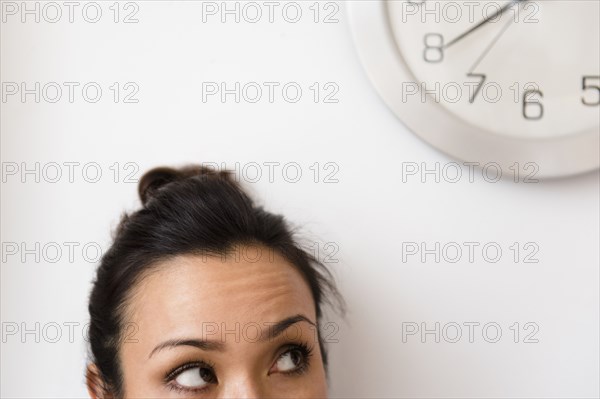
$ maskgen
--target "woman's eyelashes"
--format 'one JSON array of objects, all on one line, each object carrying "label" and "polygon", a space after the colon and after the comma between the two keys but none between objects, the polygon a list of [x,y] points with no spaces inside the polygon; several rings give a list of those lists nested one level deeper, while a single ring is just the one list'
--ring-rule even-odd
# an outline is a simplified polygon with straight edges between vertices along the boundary
[{"label": "woman's eyelashes", "polygon": [[284,351],[280,354],[275,363],[269,372],[269,374],[277,373],[288,374],[301,374],[307,370],[310,364],[310,360],[313,350],[308,344],[304,343],[292,344],[284,346]]},{"label": "woman's eyelashes", "polygon": [[[214,365],[202,361],[187,363],[178,367],[166,374],[165,381],[167,387],[178,392],[183,392],[198,393],[209,389],[211,385],[218,383]],[[306,371],[310,364],[310,359],[314,349],[306,343],[284,345],[278,352],[280,352],[273,365],[269,371],[268,375],[279,373],[285,375],[291,375],[300,374]]]},{"label": "woman's eyelashes", "polygon": [[206,363],[207,362],[193,362],[180,366],[168,373],[165,379],[168,387],[179,392],[192,392],[197,393],[202,391],[208,389],[209,385],[214,384],[218,382],[216,375],[214,371],[214,366]]}]

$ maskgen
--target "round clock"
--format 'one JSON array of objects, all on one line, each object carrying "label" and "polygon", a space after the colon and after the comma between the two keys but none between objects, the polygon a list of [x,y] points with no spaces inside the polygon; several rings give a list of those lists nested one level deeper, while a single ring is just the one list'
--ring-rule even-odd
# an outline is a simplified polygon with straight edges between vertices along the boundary
[{"label": "round clock", "polygon": [[418,0],[394,1],[368,0],[347,2],[347,8],[355,42],[366,70],[382,98],[407,127],[436,148],[463,161],[482,166],[493,163],[512,176],[516,170],[533,170],[538,177],[556,177],[576,174],[597,169],[600,165],[600,0],[558,0],[448,1]]}]

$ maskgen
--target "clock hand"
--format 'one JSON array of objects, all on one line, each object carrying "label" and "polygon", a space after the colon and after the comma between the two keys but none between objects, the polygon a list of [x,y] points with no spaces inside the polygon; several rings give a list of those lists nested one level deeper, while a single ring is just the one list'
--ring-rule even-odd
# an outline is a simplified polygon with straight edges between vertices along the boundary
[{"label": "clock hand", "polygon": [[529,0],[511,0],[511,1],[483,20],[465,32],[461,34],[443,46],[444,50],[459,41],[479,28],[488,22],[512,7],[516,4],[521,3]]},{"label": "clock hand", "polygon": [[513,22],[512,18],[505,23],[504,27],[500,30],[492,40],[490,43],[484,50],[479,57],[471,67],[469,70],[469,73],[472,73],[473,71],[481,62],[487,55],[492,48],[508,28]]}]

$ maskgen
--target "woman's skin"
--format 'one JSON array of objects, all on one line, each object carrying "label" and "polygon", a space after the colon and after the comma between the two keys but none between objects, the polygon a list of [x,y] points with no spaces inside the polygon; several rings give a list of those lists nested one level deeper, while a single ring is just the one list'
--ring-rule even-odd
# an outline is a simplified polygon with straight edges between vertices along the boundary
[{"label": "woman's skin", "polygon": [[[226,257],[212,257],[197,255],[180,256],[162,263],[137,284],[127,305],[126,316],[129,323],[120,351],[125,397],[133,398],[327,398],[326,379],[317,337],[315,306],[309,287],[298,271],[282,257],[273,251],[262,246],[241,246]],[[192,365],[177,376],[169,373],[186,364]],[[312,349],[307,359],[303,354],[301,343]],[[91,397],[97,398],[92,380],[88,386]]]}]

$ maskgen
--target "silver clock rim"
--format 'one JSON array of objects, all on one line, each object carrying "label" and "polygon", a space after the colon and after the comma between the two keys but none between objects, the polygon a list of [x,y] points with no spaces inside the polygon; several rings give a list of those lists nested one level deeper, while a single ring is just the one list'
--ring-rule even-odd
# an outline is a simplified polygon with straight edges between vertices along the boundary
[{"label": "silver clock rim", "polygon": [[396,89],[400,82],[415,82],[412,72],[404,62],[393,37],[387,11],[386,0],[360,0],[346,2],[346,10],[355,45],[364,68],[377,91],[387,105],[409,130],[440,151],[456,159],[466,162],[474,162],[484,165],[495,163],[501,166],[503,174],[511,175],[513,172],[509,168],[517,162],[523,165],[529,162],[536,163],[539,169],[535,177],[550,178],[571,176],[597,170],[600,166],[600,127],[576,134],[544,139],[525,139],[507,136],[501,136],[492,132],[483,132],[478,128],[453,115],[443,107],[432,102],[421,102],[418,96],[413,96],[407,101],[403,101],[400,91]]}]

